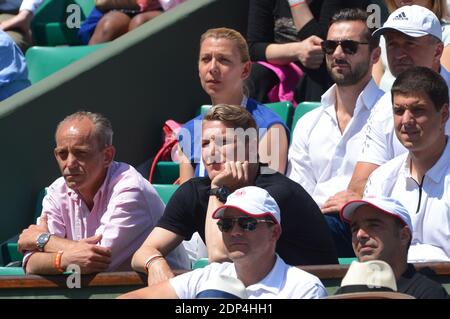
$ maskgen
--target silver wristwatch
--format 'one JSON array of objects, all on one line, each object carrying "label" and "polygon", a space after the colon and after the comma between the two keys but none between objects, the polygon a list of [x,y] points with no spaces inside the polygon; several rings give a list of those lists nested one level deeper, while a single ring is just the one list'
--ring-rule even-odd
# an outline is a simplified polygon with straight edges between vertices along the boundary
[{"label": "silver wristwatch", "polygon": [[36,246],[39,251],[43,251],[45,246],[49,240],[51,236],[51,234],[47,232],[43,233],[41,233],[37,238],[36,242]]}]

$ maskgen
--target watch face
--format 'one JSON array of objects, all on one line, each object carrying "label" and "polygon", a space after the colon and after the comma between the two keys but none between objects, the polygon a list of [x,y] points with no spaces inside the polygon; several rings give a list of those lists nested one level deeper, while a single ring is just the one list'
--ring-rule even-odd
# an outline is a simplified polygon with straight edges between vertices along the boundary
[{"label": "watch face", "polygon": [[39,249],[42,249],[48,241],[50,237],[50,234],[48,233],[44,233],[40,235],[39,236],[37,240],[37,245]]},{"label": "watch face", "polygon": [[222,202],[226,202],[227,197],[229,196],[230,192],[227,188],[223,187],[222,187],[220,188],[219,188],[218,192],[219,198]]}]

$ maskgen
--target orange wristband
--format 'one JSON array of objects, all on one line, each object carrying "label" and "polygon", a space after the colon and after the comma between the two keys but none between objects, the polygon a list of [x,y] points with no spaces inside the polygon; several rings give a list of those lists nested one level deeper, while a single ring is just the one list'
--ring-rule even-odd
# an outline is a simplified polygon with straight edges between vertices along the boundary
[{"label": "orange wristband", "polygon": [[61,260],[63,252],[62,250],[61,250],[57,252],[57,253],[54,257],[54,268],[59,272],[63,273],[65,270],[61,268]]}]

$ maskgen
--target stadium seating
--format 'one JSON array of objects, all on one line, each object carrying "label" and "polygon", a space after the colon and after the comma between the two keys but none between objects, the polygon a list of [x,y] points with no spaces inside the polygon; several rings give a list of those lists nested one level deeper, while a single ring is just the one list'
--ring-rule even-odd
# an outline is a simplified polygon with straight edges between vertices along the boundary
[{"label": "stadium seating", "polygon": [[[3,265],[8,265],[6,264],[17,262],[22,260],[23,255],[18,252],[18,248],[17,243],[18,235],[17,235],[0,245],[0,249],[3,262]],[[45,188],[38,193],[36,203],[35,211],[33,217],[32,223],[36,222],[42,211],[42,201],[46,193],[47,189]]]},{"label": "stadium seating", "polygon": [[35,13],[32,23],[32,29],[34,40],[36,45],[43,46],[72,45],[79,45],[80,42],[77,36],[78,28],[76,27],[70,29],[67,20],[71,21],[70,18],[74,11],[68,10],[69,5],[74,4],[79,6],[80,10],[80,23],[85,20],[94,7],[95,0],[45,0]]},{"label": "stadium seating", "polygon": [[[293,107],[291,103],[289,102],[277,102],[273,103],[269,103],[264,105],[276,113],[277,113],[279,117],[283,120],[285,124],[289,126],[292,116],[293,111]],[[211,105],[201,105],[199,114],[205,114],[211,107]]]},{"label": "stadium seating", "polygon": [[34,46],[28,49],[26,53],[26,59],[29,71],[29,79],[33,84],[54,73],[100,48],[104,47],[107,44],[97,44],[99,45],[86,46],[44,47],[38,46]]},{"label": "stadium seating", "polygon": [[153,184],[154,187],[158,193],[164,203],[167,204],[170,199],[170,198],[177,189],[179,186],[180,185],[168,184]]},{"label": "stadium seating", "polygon": [[320,106],[320,102],[302,102],[298,104],[296,108],[293,116],[292,123],[290,126],[291,130],[291,136],[295,128],[297,122],[303,115],[312,110]]},{"label": "stadium seating", "polygon": [[179,164],[176,162],[165,161],[161,161],[156,164],[156,165],[152,180],[152,183],[157,184],[172,184],[178,179],[179,175]]}]

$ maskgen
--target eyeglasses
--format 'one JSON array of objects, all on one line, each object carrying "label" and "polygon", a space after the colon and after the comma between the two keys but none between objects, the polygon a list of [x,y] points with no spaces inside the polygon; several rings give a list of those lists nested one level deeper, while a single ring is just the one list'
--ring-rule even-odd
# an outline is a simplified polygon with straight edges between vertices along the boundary
[{"label": "eyeglasses", "polygon": [[326,40],[321,43],[322,51],[326,54],[330,55],[334,53],[338,45],[340,45],[341,46],[344,53],[353,55],[354,54],[358,51],[358,45],[365,45],[369,43],[365,42],[360,42],[352,40],[346,40],[338,41],[330,40]]},{"label": "eyeglasses", "polygon": [[235,218],[224,218],[220,219],[217,223],[218,227],[221,232],[228,232],[232,230],[236,221],[242,230],[247,231],[253,231],[255,230],[258,223],[269,223],[274,224],[274,221],[269,219],[262,218],[244,217],[239,217]]}]

